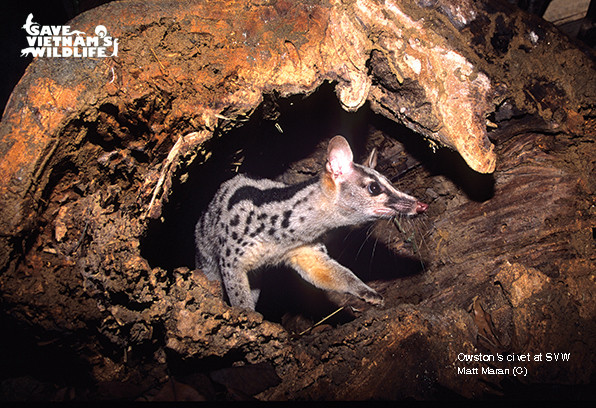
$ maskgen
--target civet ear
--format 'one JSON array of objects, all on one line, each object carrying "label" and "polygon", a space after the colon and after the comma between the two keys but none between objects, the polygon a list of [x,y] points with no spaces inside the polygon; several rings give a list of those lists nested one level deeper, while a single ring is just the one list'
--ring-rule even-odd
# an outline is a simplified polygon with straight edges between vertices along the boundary
[{"label": "civet ear", "polygon": [[331,139],[328,146],[327,153],[327,158],[326,169],[335,181],[341,181],[348,177],[353,172],[353,154],[347,140],[339,135]]},{"label": "civet ear", "polygon": [[364,165],[372,169],[373,169],[376,167],[377,163],[377,152],[376,148],[373,148],[373,149],[364,163]]}]

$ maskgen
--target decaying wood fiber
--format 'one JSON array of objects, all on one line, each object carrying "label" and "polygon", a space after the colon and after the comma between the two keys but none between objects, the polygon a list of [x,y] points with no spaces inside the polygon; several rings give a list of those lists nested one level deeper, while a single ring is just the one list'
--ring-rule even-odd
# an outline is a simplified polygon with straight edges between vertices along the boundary
[{"label": "decaying wood fiber", "polygon": [[[268,387],[239,390],[214,374],[234,398],[293,399],[431,398],[454,395],[474,397],[501,392],[508,377],[455,376],[458,353],[572,352],[574,358],[568,365],[530,364],[528,383],[586,384],[593,380],[595,265],[594,97],[594,63],[544,22],[534,20],[500,2],[386,0],[326,1],[118,1],[78,16],[70,24],[73,29],[90,32],[100,21],[120,43],[119,57],[107,59],[35,59],[15,89],[0,124],[0,280],[3,306],[11,320],[26,322],[42,338],[85,349],[90,375],[98,384],[135,383],[125,397],[136,397],[162,383],[173,359],[182,364],[229,366],[246,365],[268,373]],[[142,240],[152,221],[159,219],[175,185],[186,178],[188,165],[209,160],[209,141],[244,123],[263,101],[263,95],[308,95],[330,81],[344,110],[369,109],[416,131],[434,148],[441,144],[458,151],[468,168],[454,155],[447,155],[449,165],[435,165],[433,152],[402,182],[430,205],[424,244],[417,249],[425,264],[424,273],[374,283],[388,301],[384,309],[367,309],[338,327],[324,326],[297,337],[261,315],[227,307],[216,283],[207,281],[201,272],[182,267],[171,270],[152,265],[141,255]],[[383,226],[375,227],[387,246],[397,245]]]},{"label": "decaying wood fiber", "polygon": [[[29,69],[13,95],[4,116],[2,131],[4,215],[7,230],[17,234],[27,225],[20,222],[29,216],[21,203],[28,194],[36,197],[47,182],[47,165],[70,149],[75,150],[88,139],[90,130],[100,138],[116,137],[116,142],[128,144],[132,136],[142,135],[159,148],[158,161],[178,138],[193,131],[214,131],[227,118],[232,120],[255,109],[262,100],[263,93],[276,91],[282,96],[299,93],[312,93],[323,81],[337,81],[338,96],[346,109],[357,109],[369,98],[384,114],[403,120],[425,135],[458,149],[472,167],[483,172],[493,171],[495,159],[486,136],[485,117],[490,111],[492,89],[487,77],[442,38],[403,11],[417,6],[406,2],[399,6],[389,3],[383,7],[374,2],[362,2],[329,4],[277,2],[246,6],[239,2],[191,2],[184,6],[158,1],[112,4],[76,18],[71,24],[74,29],[91,31],[98,15],[112,23],[110,35],[120,39],[120,57],[108,60],[37,60]],[[403,97],[411,103],[382,97],[383,83],[412,81]],[[379,77],[380,85],[373,86],[367,63],[374,49],[387,70]],[[95,120],[103,121],[98,129],[86,129]],[[131,117],[128,113],[133,106],[142,117]],[[429,107],[418,109],[411,105],[422,101]],[[203,139],[199,138],[192,143],[196,148]]]}]

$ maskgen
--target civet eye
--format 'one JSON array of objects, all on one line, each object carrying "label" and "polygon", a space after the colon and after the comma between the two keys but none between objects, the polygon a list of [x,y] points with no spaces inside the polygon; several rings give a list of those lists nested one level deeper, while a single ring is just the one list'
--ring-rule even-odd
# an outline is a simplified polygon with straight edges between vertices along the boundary
[{"label": "civet eye", "polygon": [[373,181],[374,182],[369,183],[367,187],[368,190],[371,195],[374,196],[379,195],[382,191],[381,187],[377,182]]}]

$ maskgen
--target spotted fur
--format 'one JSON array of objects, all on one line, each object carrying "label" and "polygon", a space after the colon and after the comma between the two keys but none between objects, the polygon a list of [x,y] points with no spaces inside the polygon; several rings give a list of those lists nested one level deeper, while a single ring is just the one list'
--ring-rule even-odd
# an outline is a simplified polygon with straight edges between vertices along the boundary
[{"label": "spotted fur", "polygon": [[352,294],[374,304],[382,304],[382,297],[347,269],[328,256],[325,247],[318,241],[323,234],[340,226],[355,225],[400,214],[413,215],[424,211],[426,206],[410,196],[396,190],[388,180],[374,169],[377,155],[373,152],[365,165],[353,163],[352,151],[344,137],[336,136],[329,142],[326,166],[321,175],[301,183],[290,185],[270,180],[238,175],[222,184],[206,211],[197,223],[195,231],[196,255],[196,266],[204,272],[209,279],[222,281],[231,305],[254,310],[259,294],[258,289],[250,289],[247,272],[268,265],[285,264],[292,267],[306,280],[320,288]]}]

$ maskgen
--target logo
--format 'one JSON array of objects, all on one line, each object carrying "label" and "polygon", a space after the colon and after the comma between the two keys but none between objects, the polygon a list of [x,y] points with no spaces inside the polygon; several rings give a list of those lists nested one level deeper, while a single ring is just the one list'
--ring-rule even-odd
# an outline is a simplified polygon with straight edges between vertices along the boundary
[{"label": "logo", "polygon": [[31,13],[27,16],[26,23],[21,27],[27,32],[27,37],[28,47],[21,50],[21,56],[24,57],[31,55],[35,57],[76,57],[80,58],[93,57],[110,57],[117,56],[118,52],[118,39],[107,35],[107,30],[105,26],[101,25],[96,26],[94,36],[88,35],[84,32],[77,30],[70,31],[70,26],[42,26],[33,21],[33,14]]}]

